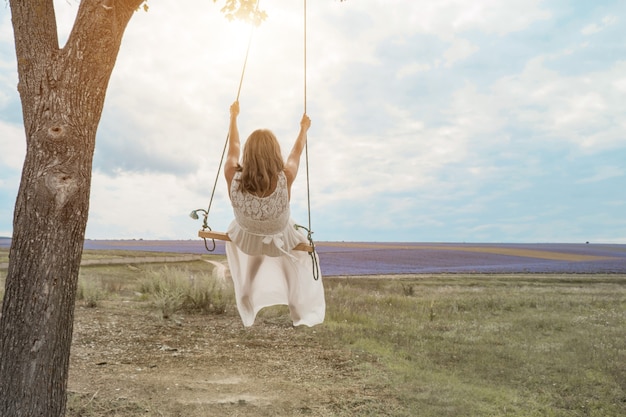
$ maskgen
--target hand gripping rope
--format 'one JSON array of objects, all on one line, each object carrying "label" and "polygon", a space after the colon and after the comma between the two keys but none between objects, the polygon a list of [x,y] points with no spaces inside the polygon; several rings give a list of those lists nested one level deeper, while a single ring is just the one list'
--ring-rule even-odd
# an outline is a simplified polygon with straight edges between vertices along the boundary
[{"label": "hand gripping rope", "polygon": [[[309,167],[308,144],[308,140],[305,140],[305,159],[306,173],[307,195],[308,228],[300,225],[296,225],[296,228],[300,228],[307,231],[307,238],[312,249],[309,253],[312,261],[313,273],[314,280],[318,280],[320,272],[318,262],[318,258],[316,255],[314,242],[312,236],[313,233],[311,225],[310,185],[309,178]],[[303,30],[304,34],[303,49],[303,54],[304,60],[303,64],[304,72],[303,95],[304,99],[303,101],[304,113],[307,113],[307,12],[306,0],[304,0],[304,11]]]}]

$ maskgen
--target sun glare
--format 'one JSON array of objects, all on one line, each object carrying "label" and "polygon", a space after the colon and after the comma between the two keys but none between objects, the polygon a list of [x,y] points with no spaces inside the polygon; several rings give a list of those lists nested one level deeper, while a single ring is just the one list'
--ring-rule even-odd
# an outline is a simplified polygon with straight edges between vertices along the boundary
[{"label": "sun glare", "polygon": [[254,25],[237,20],[231,20],[225,24],[223,40],[229,51],[234,54],[240,55],[244,54],[250,39],[251,34],[254,30]]}]

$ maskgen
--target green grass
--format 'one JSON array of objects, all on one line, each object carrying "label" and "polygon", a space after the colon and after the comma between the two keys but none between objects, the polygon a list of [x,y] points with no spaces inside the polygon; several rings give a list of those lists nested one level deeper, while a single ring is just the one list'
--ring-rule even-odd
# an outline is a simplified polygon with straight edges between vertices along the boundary
[{"label": "green grass", "polygon": [[327,280],[327,318],[323,334],[329,344],[339,342],[356,352],[373,356],[384,372],[372,375],[372,384],[391,385],[404,411],[393,415],[446,416],[618,416],[626,413],[626,278],[622,276],[521,275],[517,276],[437,275],[401,280],[379,280],[365,279]]},{"label": "green grass", "polygon": [[8,263],[9,261],[9,249],[7,248],[0,248],[0,263]]}]

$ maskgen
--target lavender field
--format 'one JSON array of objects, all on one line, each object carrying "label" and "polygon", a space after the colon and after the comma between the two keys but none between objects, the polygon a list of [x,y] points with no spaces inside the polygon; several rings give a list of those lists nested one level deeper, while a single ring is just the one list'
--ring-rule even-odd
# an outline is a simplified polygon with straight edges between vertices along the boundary
[{"label": "lavender field", "polygon": [[[323,276],[439,273],[607,273],[626,274],[626,244],[530,244],[410,243],[323,242],[315,244],[319,255],[321,269]],[[199,239],[191,240],[85,240],[85,250],[121,250],[200,254],[207,254],[203,241]],[[213,254],[224,255],[224,243],[218,240]],[[0,248],[10,246],[10,239],[0,239]]]},{"label": "lavender field", "polygon": [[[626,245],[614,244],[502,244],[441,243],[373,243],[351,242],[322,242],[316,244],[323,276],[435,273],[626,273]],[[202,239],[179,241],[155,241],[133,240],[119,241],[89,240],[85,242],[85,249],[117,249],[200,254],[207,253]],[[215,254],[224,254],[224,242],[217,242]]]}]

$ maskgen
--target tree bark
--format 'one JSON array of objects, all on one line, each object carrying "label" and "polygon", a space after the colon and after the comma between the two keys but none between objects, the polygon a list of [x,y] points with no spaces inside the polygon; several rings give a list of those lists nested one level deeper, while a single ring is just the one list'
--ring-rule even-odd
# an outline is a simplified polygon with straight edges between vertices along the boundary
[{"label": "tree bark", "polygon": [[127,23],[143,0],[82,0],[73,29],[65,46],[59,50],[53,0],[10,0],[19,76],[18,90],[21,98],[27,148],[14,214],[12,241],[0,327],[0,415],[13,417],[30,416],[61,416],[65,414],[67,381],[73,325],[75,294],[88,214],[92,164],[96,134],[110,77]]}]

